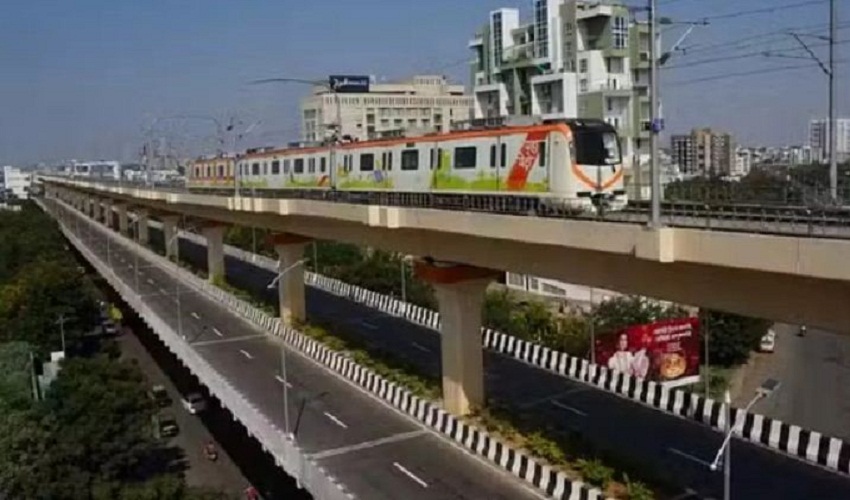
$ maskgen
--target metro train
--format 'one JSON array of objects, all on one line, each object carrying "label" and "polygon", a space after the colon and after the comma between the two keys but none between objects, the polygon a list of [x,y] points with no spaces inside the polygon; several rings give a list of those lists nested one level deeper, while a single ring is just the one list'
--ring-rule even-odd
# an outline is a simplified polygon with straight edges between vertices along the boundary
[{"label": "metro train", "polygon": [[470,196],[508,197],[515,196],[532,197],[545,204],[587,208],[603,203],[610,208],[622,208],[627,202],[623,181],[624,172],[618,137],[614,127],[603,121],[578,119],[535,123],[522,125],[476,126],[447,133],[397,137],[339,144],[249,151],[236,157],[199,159],[189,169],[187,185],[190,190],[232,189],[238,181],[240,189],[261,193],[292,195],[291,191],[331,190],[345,194],[379,193],[450,194]]},{"label": "metro train", "polygon": [[71,177],[76,177],[100,179],[119,180],[121,176],[121,170],[120,163],[116,161],[107,161],[82,162],[73,161],[69,164],[61,166],[60,173]]}]

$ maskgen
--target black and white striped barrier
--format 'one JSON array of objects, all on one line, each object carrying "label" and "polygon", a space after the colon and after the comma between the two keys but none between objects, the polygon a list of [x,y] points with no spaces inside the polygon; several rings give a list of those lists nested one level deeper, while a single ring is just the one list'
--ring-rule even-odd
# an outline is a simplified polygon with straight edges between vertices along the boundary
[{"label": "black and white striped barrier", "polygon": [[[581,358],[487,328],[482,328],[482,345],[489,349],[580,382],[586,383],[664,412],[702,423],[720,431],[725,428],[725,404],[678,388],[669,388],[657,383],[640,379],[593,364]],[[740,438],[844,474],[850,474],[850,444],[840,439],[831,437],[755,413],[732,408],[736,435]],[[398,300],[389,296],[318,274],[305,273],[305,284],[368,306],[385,313],[403,318],[413,323],[439,331],[441,325],[439,312]],[[230,246],[225,246],[226,254],[269,270],[277,270],[277,261]],[[184,236],[201,245],[207,244],[201,235],[183,232]]]},{"label": "black and white striped barrier", "polygon": [[[158,255],[148,250],[137,247],[134,251],[142,251],[150,258],[196,289],[224,305],[233,312],[271,333],[282,337],[285,342],[319,363],[329,368],[360,387],[376,395],[386,402],[422,423],[455,441],[469,451],[489,460],[494,464],[532,485],[553,498],[565,500],[600,500],[605,498],[602,492],[579,481],[570,479],[566,474],[538,461],[523,451],[514,449],[475,426],[453,416],[432,402],[418,397],[402,386],[385,379],[371,370],[358,364],[345,354],[329,349],[321,343],[294,329],[281,324],[280,319],[272,316]],[[374,308],[383,303],[382,295],[370,293],[369,299]],[[347,290],[355,291],[360,287],[345,285]],[[308,280],[316,278],[311,272]]]}]

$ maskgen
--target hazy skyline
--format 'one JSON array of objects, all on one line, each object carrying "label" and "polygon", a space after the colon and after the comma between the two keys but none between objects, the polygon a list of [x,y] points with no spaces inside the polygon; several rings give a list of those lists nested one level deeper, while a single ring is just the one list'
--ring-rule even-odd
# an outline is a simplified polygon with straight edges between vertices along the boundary
[{"label": "hazy skyline", "polygon": [[[176,115],[211,115],[222,120],[234,114],[246,123],[263,120],[243,145],[278,144],[299,137],[299,101],[310,89],[300,85],[248,86],[250,80],[281,76],[320,80],[333,73],[370,74],[391,80],[429,73],[445,74],[455,81],[468,84],[471,53],[466,44],[495,7],[520,7],[524,18],[531,16],[531,1],[457,0],[363,0],[356,2],[317,0],[312,2],[246,0],[238,3],[220,0],[120,2],[99,0],[6,0],[0,24],[0,165],[65,159],[113,158],[125,161],[137,159],[145,128],[157,117]],[[660,14],[682,22],[709,18],[710,25],[697,27],[683,46],[690,49],[674,56],[662,72],[662,97],[668,132],[684,132],[695,126],[709,126],[734,133],[742,145],[804,143],[808,120],[826,115],[826,77],[812,61],[758,55],[765,50],[788,56],[804,56],[793,38],[778,31],[787,28],[815,35],[827,35],[828,3],[824,0],[715,0],[659,0]],[[165,133],[179,137],[181,144],[211,144],[215,129],[211,123],[188,121],[164,124]],[[850,2],[839,0],[838,60],[849,60]],[[847,63],[837,67],[839,116],[850,116]],[[803,64],[807,68],[706,81],[697,80],[732,73],[753,72]],[[669,48],[686,28],[676,25],[664,33],[664,46]],[[804,38],[825,59],[825,42],[813,37]],[[744,12],[801,3],[771,12]],[[747,37],[737,46],[712,46]],[[777,32],[759,39],[751,36],[767,32]]]}]

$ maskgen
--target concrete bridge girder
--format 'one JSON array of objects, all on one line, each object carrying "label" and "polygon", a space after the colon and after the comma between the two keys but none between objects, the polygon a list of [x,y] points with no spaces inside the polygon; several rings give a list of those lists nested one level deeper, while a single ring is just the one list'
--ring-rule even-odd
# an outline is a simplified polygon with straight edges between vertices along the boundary
[{"label": "concrete bridge girder", "polygon": [[151,207],[232,224],[259,227],[321,239],[339,241],[488,268],[507,270],[662,299],[797,324],[806,324],[836,331],[850,332],[850,267],[842,262],[850,252],[850,241],[730,233],[675,228],[653,231],[634,225],[568,220],[541,220],[485,214],[335,204],[306,200],[254,200],[171,193],[162,196],[165,200],[135,199]]}]

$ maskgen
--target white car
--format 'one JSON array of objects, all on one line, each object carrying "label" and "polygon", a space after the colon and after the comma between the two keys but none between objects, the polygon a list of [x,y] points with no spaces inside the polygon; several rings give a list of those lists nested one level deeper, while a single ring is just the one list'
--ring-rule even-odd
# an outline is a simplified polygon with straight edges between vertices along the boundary
[{"label": "white car", "polygon": [[762,338],[760,342],[760,352],[772,353],[775,349],[776,337],[774,330],[769,330]]},{"label": "white car", "polygon": [[191,393],[182,399],[182,404],[187,411],[191,414],[196,414],[206,409],[206,403],[201,394],[197,393]]}]

